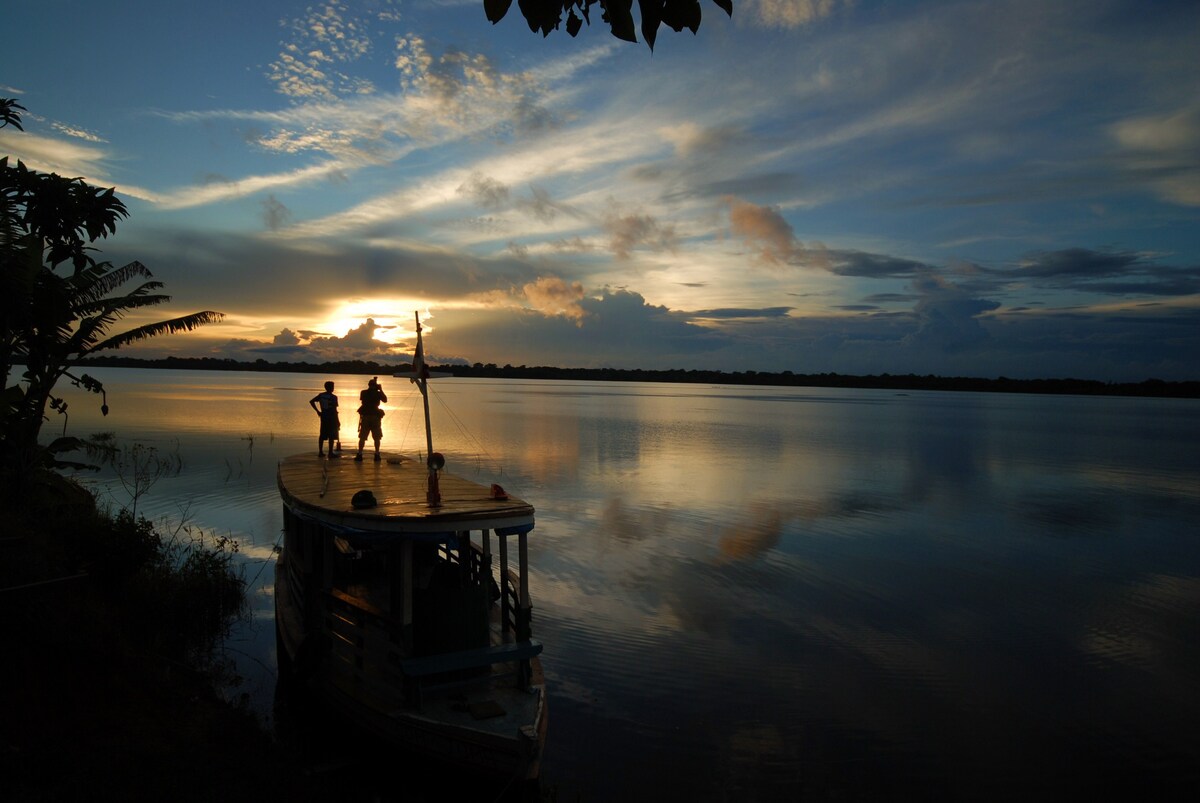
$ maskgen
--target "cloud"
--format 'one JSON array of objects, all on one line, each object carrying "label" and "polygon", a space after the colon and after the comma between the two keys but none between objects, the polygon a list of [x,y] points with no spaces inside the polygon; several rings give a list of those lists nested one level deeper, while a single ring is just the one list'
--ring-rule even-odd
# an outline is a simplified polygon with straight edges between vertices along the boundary
[{"label": "cloud", "polygon": [[143,232],[136,242],[128,237],[115,238],[105,246],[104,257],[119,265],[137,259],[151,268],[164,281],[174,297],[188,300],[188,305],[285,323],[300,335],[328,318],[328,304],[352,298],[425,298],[454,302],[484,291],[516,287],[535,281],[546,270],[510,256],[475,257],[415,239],[383,238],[368,241],[362,238],[328,239],[314,244],[272,232],[242,235],[226,232],[217,238],[204,231],[158,229]]},{"label": "cloud", "polygon": [[508,186],[477,171],[471,174],[467,181],[463,182],[457,189],[458,194],[466,196],[478,205],[486,209],[499,210],[507,204],[509,196]]},{"label": "cloud", "polygon": [[269,230],[276,231],[284,227],[291,221],[291,211],[272,194],[262,201],[263,215],[264,223]]},{"label": "cloud", "polygon": [[1035,252],[1020,261],[1019,270],[1021,277],[1052,278],[1066,277],[1073,278],[1081,277],[1090,278],[1125,274],[1131,266],[1141,262],[1141,256],[1128,252],[1102,252],[1081,248],[1073,248],[1047,252]]},{"label": "cloud", "polygon": [[233,180],[226,180],[158,194],[155,199],[163,209],[184,209],[236,199],[270,189],[283,189],[306,185],[319,180],[332,178],[342,173],[347,165],[337,162],[325,162],[285,173],[251,176]]},{"label": "cloud", "polygon": [[836,250],[827,252],[827,258],[830,270],[837,275],[876,278],[911,278],[932,269],[928,264],[899,257],[855,251]]},{"label": "cloud", "polygon": [[614,201],[603,216],[602,225],[609,238],[609,247],[618,259],[629,259],[633,251],[638,248],[654,251],[672,250],[679,244],[674,225],[660,223],[654,216],[637,212],[624,213]]},{"label": "cloud", "polygon": [[1122,165],[1125,170],[1141,178],[1152,187],[1162,199],[1172,203],[1190,206],[1200,206],[1200,106],[1194,106],[1168,114],[1129,118],[1112,125],[1111,134],[1122,150]]},{"label": "cloud", "polygon": [[395,362],[405,360],[409,353],[408,347],[379,340],[373,336],[382,328],[371,318],[367,318],[362,324],[347,331],[344,336],[327,335],[309,330],[297,332],[285,327],[269,341],[244,338],[231,339],[214,345],[210,352],[229,358],[246,360],[257,355],[272,355],[275,359],[295,362],[318,362],[352,360]]},{"label": "cloud", "polygon": [[99,135],[81,128],[58,122],[50,122],[52,128],[68,136],[99,144],[108,142]]},{"label": "cloud", "polygon": [[916,301],[918,296],[907,293],[874,293],[862,299],[864,303],[876,305],[881,304],[906,303]]},{"label": "cloud", "polygon": [[769,318],[786,317],[793,307],[768,307],[766,308],[728,308],[697,310],[690,313],[691,318],[710,318],[719,319],[742,318]]},{"label": "cloud", "polygon": [[830,262],[823,246],[816,244],[811,248],[807,247],[797,239],[791,226],[777,208],[761,206],[728,196],[724,201],[728,209],[731,231],[734,236],[739,237],[750,247],[756,250],[759,260],[772,265],[789,264],[828,267]]},{"label": "cloud", "polygon": [[959,351],[973,347],[988,339],[989,335],[978,320],[979,314],[1000,308],[999,302],[972,297],[961,288],[931,272],[925,272],[915,278],[913,286],[920,297],[914,308],[918,323],[918,329],[903,339],[906,345],[946,352]]},{"label": "cloud", "polygon": [[686,122],[660,128],[659,133],[674,146],[676,156],[682,158],[697,156],[710,157],[718,153],[741,136],[741,132],[737,128],[728,125],[714,126],[702,126],[692,122]]},{"label": "cloud", "polygon": [[111,156],[107,150],[57,138],[47,137],[7,127],[0,129],[0,150],[16,157],[32,169],[43,172],[74,176],[83,175],[88,182],[107,187],[113,183],[104,178],[105,170],[102,164]]},{"label": "cloud", "polygon": [[566,212],[573,215],[578,214],[562,204],[555,202],[548,191],[538,186],[531,186],[529,198],[519,198],[516,203],[517,207],[528,212],[536,218],[544,222],[550,222],[562,212]]},{"label": "cloud", "polygon": [[544,314],[554,316],[561,316],[575,320],[580,326],[586,314],[580,303],[584,296],[583,285],[578,282],[568,283],[561,278],[550,276],[540,276],[535,282],[527,283],[523,288],[524,296],[535,309]]},{"label": "cloud", "polygon": [[[408,35],[397,38],[395,64],[404,91],[384,93],[355,86],[352,91],[336,91],[316,65],[325,63],[332,51],[314,50],[306,63],[293,56],[282,82],[299,102],[291,108],[264,111],[225,109],[168,113],[159,115],[178,123],[242,122],[267,129],[253,137],[253,143],[270,152],[296,155],[308,153],[328,156],[323,164],[306,166],[278,174],[236,179],[225,184],[223,193],[213,187],[187,188],[172,192],[168,200],[172,209],[226,200],[270,188],[301,185],[317,177],[343,177],[365,167],[396,164],[421,147],[450,147],[461,140],[486,135],[499,138],[554,128],[543,105],[563,94],[546,86],[537,71],[502,72],[486,56],[453,50],[432,54],[421,36]],[[296,23],[299,30],[332,37],[339,8],[322,6],[315,25]],[[357,40],[358,32],[338,59],[355,60],[374,51]],[[572,69],[585,69],[591,62],[586,59],[569,59],[571,65],[553,73],[555,80],[570,81]],[[562,169],[573,169],[569,160]]]},{"label": "cloud", "polygon": [[[768,0],[742,0],[743,5],[739,6],[738,15],[742,8],[746,8],[747,18],[751,23],[761,27],[787,29],[795,29],[831,15],[839,5],[849,5],[853,0]],[[742,18],[735,15],[735,19]]]},{"label": "cloud", "polygon": [[277,91],[294,99],[305,101],[313,100],[332,101],[345,94],[363,94],[375,90],[372,83],[362,78],[353,76],[339,69],[339,65],[347,65],[368,55],[372,49],[371,39],[364,31],[364,20],[347,14],[348,8],[342,3],[331,2],[306,9],[306,16],[288,21],[287,29],[291,37],[269,69],[267,77],[276,84]]},{"label": "cloud", "polygon": [[732,197],[727,199],[731,229],[734,235],[740,237],[750,246],[757,249],[761,260],[774,264],[791,262],[803,251],[802,246],[798,241],[791,226],[776,209],[755,205]]},{"label": "cloud", "polygon": [[1016,270],[997,270],[983,271],[987,275],[1036,286],[1115,295],[1185,296],[1200,293],[1200,266],[1178,267],[1160,265],[1146,254],[1128,251],[1071,248],[1052,251],[1034,252],[1020,260]]},{"label": "cloud", "polygon": [[595,296],[584,296],[577,301],[584,315],[577,319],[562,315],[546,315],[539,310],[497,306],[485,310],[447,309],[438,311],[440,325],[438,332],[444,351],[467,355],[471,361],[575,367],[680,367],[706,361],[703,355],[728,347],[730,339],[720,332],[688,322],[687,316],[647,302],[643,296],[632,291],[607,289]]},{"label": "cloud", "polygon": [[273,344],[279,346],[292,346],[300,344],[299,335],[288,328],[284,328],[281,332],[274,337]]}]

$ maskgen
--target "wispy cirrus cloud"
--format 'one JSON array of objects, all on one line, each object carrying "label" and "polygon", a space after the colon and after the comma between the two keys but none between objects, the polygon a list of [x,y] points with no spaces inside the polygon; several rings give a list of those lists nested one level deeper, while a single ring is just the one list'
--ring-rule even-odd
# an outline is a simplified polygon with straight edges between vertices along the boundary
[{"label": "wispy cirrus cloud", "polygon": [[115,186],[121,194],[149,201],[156,201],[158,197],[156,193],[135,185],[117,182],[110,177],[108,165],[113,159],[113,153],[108,149],[95,146],[103,144],[103,140],[86,138],[97,145],[83,145],[73,139],[63,139],[5,128],[0,130],[0,152],[14,155],[32,169],[42,172],[82,178],[91,185],[102,187]]},{"label": "wispy cirrus cloud", "polygon": [[[853,0],[745,0],[733,18],[739,21],[746,20],[750,24],[766,28],[794,29],[811,24],[833,14],[840,8],[846,8],[853,5]],[[743,6],[746,10],[746,16],[742,18],[741,13]]]},{"label": "wispy cirrus cloud", "polygon": [[205,184],[157,194],[154,199],[162,209],[183,209],[226,201],[266,191],[300,186],[339,175],[348,168],[346,164],[335,161],[323,163],[283,173],[230,179],[216,178]]},{"label": "wispy cirrus cloud", "polygon": [[18,154],[20,159],[32,169],[64,175],[82,175],[91,183],[105,184],[105,162],[113,157],[109,150],[91,145],[84,145],[74,140],[43,136],[35,133],[21,132],[11,128],[2,128],[0,132],[0,149],[7,153]]},{"label": "wispy cirrus cloud", "polygon": [[1120,163],[1124,170],[1140,178],[1165,200],[1188,206],[1200,206],[1200,106],[1194,105],[1172,113],[1129,118],[1112,125],[1111,134],[1121,150]]}]

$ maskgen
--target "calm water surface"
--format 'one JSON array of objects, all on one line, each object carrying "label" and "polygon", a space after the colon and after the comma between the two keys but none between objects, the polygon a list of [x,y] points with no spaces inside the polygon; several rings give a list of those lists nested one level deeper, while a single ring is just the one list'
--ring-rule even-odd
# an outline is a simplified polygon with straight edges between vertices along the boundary
[{"label": "calm water surface", "polygon": [[[538,508],[538,523],[530,542],[536,635],[543,641],[552,719],[542,781],[563,800],[1000,799],[1095,792],[1132,780],[1146,792],[1181,796],[1200,784],[1200,402],[991,394],[448,379],[437,381],[432,402],[436,444],[456,473],[503,485]],[[274,474],[280,456],[315,450],[317,419],[306,403],[330,377],[349,412],[368,377],[99,369],[113,413],[102,420],[91,397],[71,396],[71,434],[108,430],[179,457],[184,468],[138,499],[139,513],[240,540],[253,613],[227,643],[253,707],[271,722],[274,690],[273,551],[283,523]],[[424,448],[418,396],[407,381],[386,379],[385,448],[415,454]],[[110,474],[92,479],[101,495],[125,505],[131,496]],[[353,415],[342,414],[349,447]]]}]

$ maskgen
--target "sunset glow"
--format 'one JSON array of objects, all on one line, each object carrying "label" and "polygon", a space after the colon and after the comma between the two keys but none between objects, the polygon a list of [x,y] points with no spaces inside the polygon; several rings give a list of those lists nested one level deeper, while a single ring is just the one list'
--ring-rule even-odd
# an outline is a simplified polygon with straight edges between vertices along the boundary
[{"label": "sunset glow", "polygon": [[[0,128],[0,154],[116,189],[131,214],[98,249],[116,265],[138,259],[163,281],[181,310],[223,311],[227,322],[183,339],[137,343],[129,355],[191,354],[242,360],[400,359],[413,338],[412,309],[440,329],[430,354],[461,361],[560,366],[1086,378],[1119,382],[1200,377],[1200,104],[1200,61],[1179,56],[1195,50],[1200,4],[1018,0],[891,3],[734,0],[734,17],[708,13],[696,34],[661,31],[653,49],[616,41],[602,25],[585,26],[578,36],[532,34],[516,9],[492,26],[481,4],[327,1],[308,7],[272,0],[252,6],[215,0],[201,16],[171,5],[156,10],[153,36],[133,7],[66,0],[52,6],[16,3],[5,20],[12,29],[0,93],[26,105],[25,132]],[[62,47],[61,42],[105,42],[104,93],[78,78],[96,71],[94,50]]]},{"label": "sunset glow", "polygon": [[375,298],[347,300],[334,308],[325,321],[314,326],[315,331],[340,337],[362,326],[369,320],[373,320],[377,327],[374,332],[374,339],[390,345],[406,345],[410,347],[415,343],[415,333],[414,311],[421,312],[422,326],[433,317],[429,311],[427,302],[408,299],[390,299]]}]

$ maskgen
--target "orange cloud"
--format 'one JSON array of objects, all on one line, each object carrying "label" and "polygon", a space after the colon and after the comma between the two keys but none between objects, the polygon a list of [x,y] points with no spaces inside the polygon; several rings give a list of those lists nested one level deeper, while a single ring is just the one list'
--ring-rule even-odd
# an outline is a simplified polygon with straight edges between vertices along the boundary
[{"label": "orange cloud", "polygon": [[585,313],[579,303],[584,294],[583,285],[578,282],[568,283],[559,277],[549,276],[541,276],[535,282],[527,283],[523,288],[525,297],[533,307],[544,314],[551,316],[562,316],[576,321],[581,326]]}]

